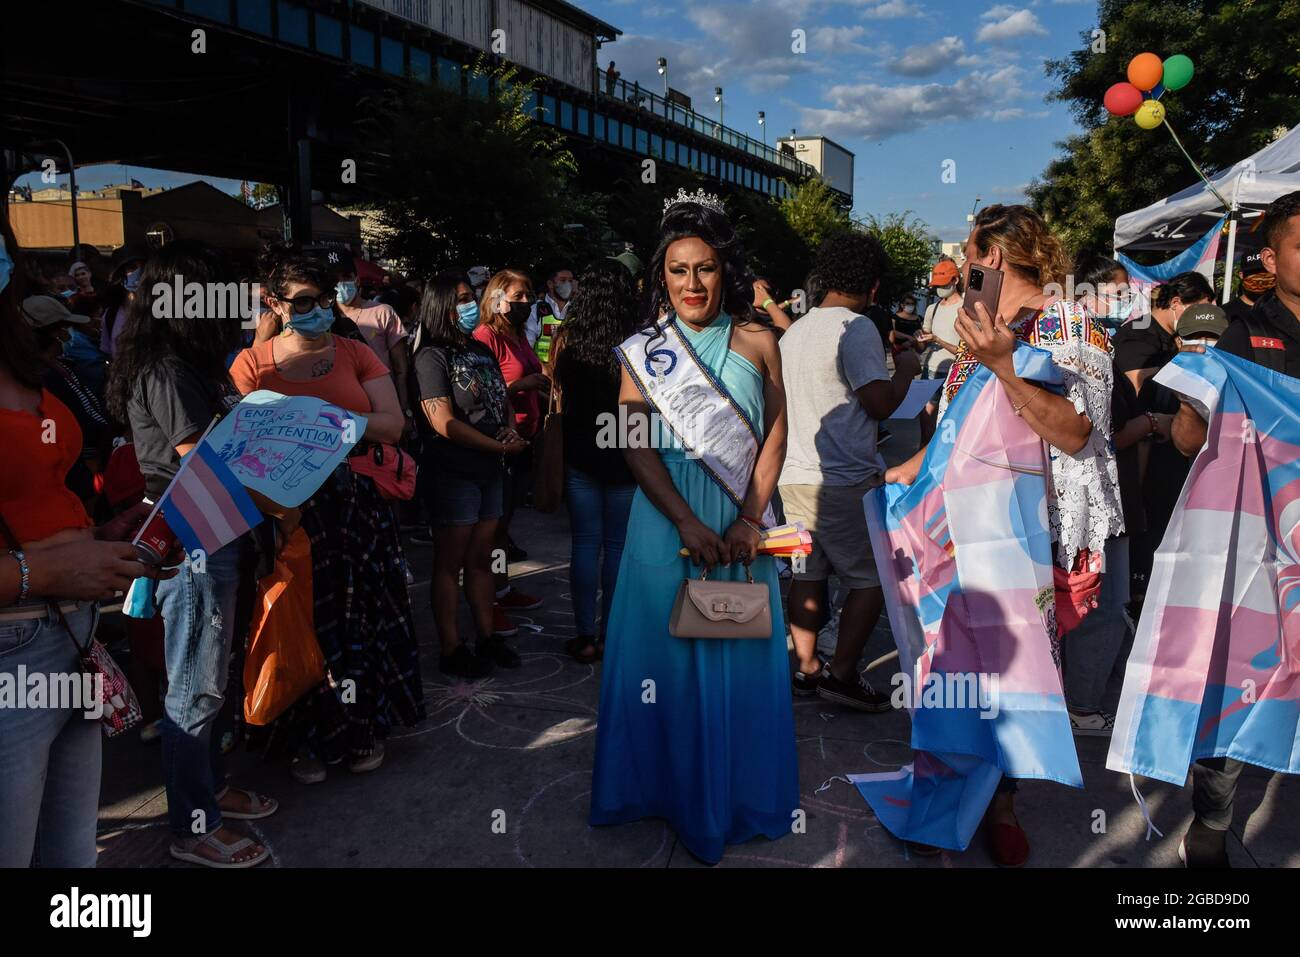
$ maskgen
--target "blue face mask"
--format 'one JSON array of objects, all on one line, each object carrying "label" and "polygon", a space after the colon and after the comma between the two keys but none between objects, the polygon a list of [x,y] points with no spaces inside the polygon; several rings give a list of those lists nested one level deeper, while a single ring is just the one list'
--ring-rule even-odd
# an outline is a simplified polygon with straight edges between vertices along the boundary
[{"label": "blue face mask", "polygon": [[7,251],[5,241],[0,237],[0,292],[3,292],[9,283],[10,277],[14,266],[14,262]]},{"label": "blue face mask", "polygon": [[458,324],[464,332],[470,333],[479,325],[480,319],[479,307],[477,302],[457,304]]},{"label": "blue face mask", "polygon": [[336,284],[335,291],[338,302],[345,305],[351,302],[357,295],[358,287],[356,281],[341,281]]},{"label": "blue face mask", "polygon": [[134,292],[137,288],[140,281],[142,270],[139,266],[138,268],[130,272],[124,277],[123,286],[128,292]]},{"label": "blue face mask", "polygon": [[1123,298],[1115,296],[1109,297],[1109,309],[1107,313],[1098,317],[1112,327],[1118,327],[1128,320],[1138,301],[1138,296],[1131,295]]},{"label": "blue face mask", "polygon": [[65,299],[69,299],[73,297],[76,293],[76,289],[65,289],[60,292],[60,296]]},{"label": "blue face mask", "polygon": [[329,331],[334,321],[333,312],[316,305],[312,311],[305,314],[299,314],[292,311],[286,324],[288,328],[308,339],[315,339]]}]

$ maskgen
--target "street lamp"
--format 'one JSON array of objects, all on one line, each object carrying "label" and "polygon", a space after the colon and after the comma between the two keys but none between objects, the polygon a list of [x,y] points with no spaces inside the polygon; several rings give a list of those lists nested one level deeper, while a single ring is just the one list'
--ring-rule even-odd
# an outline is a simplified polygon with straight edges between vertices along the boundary
[{"label": "street lamp", "polygon": [[659,57],[657,61],[657,71],[663,78],[664,95],[667,99],[668,86],[667,75],[668,63],[667,59],[663,57]]},{"label": "street lamp", "polygon": [[765,132],[765,112],[760,110],[758,113],[758,121],[761,131],[764,145],[766,145]]},{"label": "street lamp", "polygon": [[715,101],[719,106],[719,119],[718,123],[720,128],[724,125],[724,115],[723,92],[722,86],[716,86],[714,92],[714,97]]}]

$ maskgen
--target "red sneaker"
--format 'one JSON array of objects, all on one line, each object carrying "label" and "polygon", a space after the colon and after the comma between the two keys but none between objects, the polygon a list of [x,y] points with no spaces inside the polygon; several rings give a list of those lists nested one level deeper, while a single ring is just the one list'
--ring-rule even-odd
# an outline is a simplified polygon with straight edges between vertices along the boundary
[{"label": "red sneaker", "polygon": [[493,607],[493,615],[492,632],[493,636],[508,637],[512,637],[518,633],[518,628],[512,619],[502,611],[500,607]]},{"label": "red sneaker", "polygon": [[496,605],[508,611],[516,611],[531,610],[539,608],[543,605],[543,600],[522,592],[512,586],[506,594],[496,599]]}]

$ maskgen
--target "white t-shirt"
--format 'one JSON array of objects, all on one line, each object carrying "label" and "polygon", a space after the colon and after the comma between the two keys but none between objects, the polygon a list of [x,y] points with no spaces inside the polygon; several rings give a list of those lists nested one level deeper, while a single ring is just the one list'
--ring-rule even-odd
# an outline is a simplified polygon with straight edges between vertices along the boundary
[{"label": "white t-shirt", "polygon": [[787,329],[780,341],[788,423],[787,453],[779,484],[854,486],[875,481],[886,467],[876,448],[878,423],[868,415],[854,391],[873,381],[889,381],[883,344],[873,321],[844,307],[814,308]]},{"label": "white t-shirt", "polygon": [[[933,334],[947,342],[957,344],[959,336],[954,325],[961,305],[961,297],[955,293],[946,300],[940,300],[928,306],[923,324],[923,330]],[[949,363],[956,358],[954,354],[936,345],[926,356],[926,369],[928,374],[933,377],[938,375],[940,366],[945,362]]]}]

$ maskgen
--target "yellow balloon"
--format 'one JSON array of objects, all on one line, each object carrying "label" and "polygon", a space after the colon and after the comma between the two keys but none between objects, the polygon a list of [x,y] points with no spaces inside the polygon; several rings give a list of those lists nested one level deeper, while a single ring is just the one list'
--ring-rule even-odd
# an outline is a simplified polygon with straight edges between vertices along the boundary
[{"label": "yellow balloon", "polygon": [[1159,102],[1149,98],[1139,107],[1134,115],[1135,121],[1140,128],[1148,130],[1156,128],[1163,122],[1165,115],[1165,107]]}]

